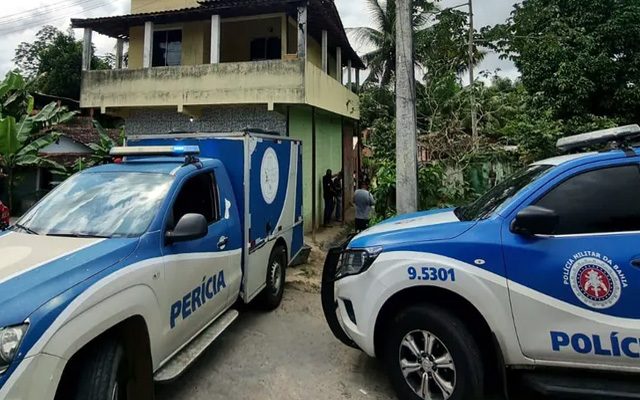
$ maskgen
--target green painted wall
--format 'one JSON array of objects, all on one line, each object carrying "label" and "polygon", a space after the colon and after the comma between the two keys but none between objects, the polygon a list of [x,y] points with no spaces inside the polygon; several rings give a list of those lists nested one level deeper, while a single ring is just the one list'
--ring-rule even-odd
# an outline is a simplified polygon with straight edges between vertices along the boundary
[{"label": "green painted wall", "polygon": [[317,216],[317,224],[321,226],[324,213],[324,203],[322,189],[322,178],[325,174],[327,169],[331,169],[333,174],[339,172],[342,168],[342,131],[341,118],[336,115],[316,110],[316,169],[317,171],[316,182],[318,189],[316,193]]},{"label": "green painted wall", "polygon": [[[321,225],[323,216],[322,177],[329,168],[335,173],[342,169],[342,128],[340,116],[316,110],[316,177],[315,181],[316,187],[316,223]],[[309,183],[313,182],[312,175],[312,109],[308,107],[297,107],[291,106],[289,113],[289,136],[303,141],[303,191],[305,231],[309,232],[312,228],[312,187]]]},{"label": "green painted wall", "polygon": [[289,135],[294,138],[302,140],[303,162],[303,216],[305,223],[305,231],[311,230],[312,212],[312,189],[309,183],[312,181],[312,112],[310,107],[299,107],[291,106],[289,113]]}]

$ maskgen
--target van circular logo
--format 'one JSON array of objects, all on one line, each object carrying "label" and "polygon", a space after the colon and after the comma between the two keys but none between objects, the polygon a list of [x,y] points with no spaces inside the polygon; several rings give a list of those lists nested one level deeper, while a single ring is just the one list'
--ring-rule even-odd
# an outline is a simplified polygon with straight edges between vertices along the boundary
[{"label": "van circular logo", "polygon": [[620,298],[622,291],[622,285],[619,277],[615,270],[606,262],[598,257],[589,256],[577,258],[571,265],[569,271],[568,282],[577,298],[583,303],[590,307],[598,309],[604,309],[609,308],[616,304]]}]

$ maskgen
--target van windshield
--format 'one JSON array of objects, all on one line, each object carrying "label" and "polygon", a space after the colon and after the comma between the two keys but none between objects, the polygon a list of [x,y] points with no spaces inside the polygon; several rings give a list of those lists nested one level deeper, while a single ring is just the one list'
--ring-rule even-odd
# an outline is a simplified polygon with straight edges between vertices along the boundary
[{"label": "van windshield", "polygon": [[18,229],[34,234],[57,236],[86,237],[132,237],[139,236],[147,230],[157,212],[171,185],[174,177],[164,174],[124,172],[93,172],[77,174],[65,181],[36,205],[14,225],[14,229]]},{"label": "van windshield", "polygon": [[510,199],[523,189],[543,175],[553,167],[550,165],[532,165],[519,171],[505,179],[482,196],[472,203],[466,206],[460,207],[455,210],[456,216],[461,220],[465,221],[478,220],[486,218],[506,205]]}]

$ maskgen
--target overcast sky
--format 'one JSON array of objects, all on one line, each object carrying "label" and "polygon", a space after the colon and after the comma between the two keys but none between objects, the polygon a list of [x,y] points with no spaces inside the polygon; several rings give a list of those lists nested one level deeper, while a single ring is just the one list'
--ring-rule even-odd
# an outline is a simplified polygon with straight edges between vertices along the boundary
[{"label": "overcast sky", "polygon": [[[22,42],[34,40],[36,32],[44,25],[51,24],[65,30],[69,25],[71,17],[92,17],[127,14],[130,10],[130,0],[60,0],[2,0],[3,10],[0,19],[0,76],[4,76],[7,71],[14,68],[13,60],[15,48]],[[477,27],[491,25],[502,22],[509,16],[514,0],[475,0],[474,11]],[[345,27],[352,27],[370,25],[369,12],[366,6],[365,0],[335,0]],[[517,72],[512,63],[499,60],[496,55],[489,55],[479,69],[492,71],[500,68],[502,76],[517,77]],[[115,40],[98,35],[93,35],[98,54],[114,53]],[[448,7],[457,5],[465,1],[459,0],[441,0],[441,7]],[[78,31],[75,36],[80,37],[82,33]]]}]

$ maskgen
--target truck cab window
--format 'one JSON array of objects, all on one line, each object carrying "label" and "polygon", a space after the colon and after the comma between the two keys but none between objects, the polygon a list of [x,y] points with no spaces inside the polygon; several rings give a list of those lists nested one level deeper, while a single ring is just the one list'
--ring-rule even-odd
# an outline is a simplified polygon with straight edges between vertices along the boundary
[{"label": "truck cab window", "polygon": [[581,234],[640,231],[640,173],[637,165],[627,165],[618,167],[599,169],[583,173],[570,178],[553,189],[535,204],[554,211],[559,215],[559,224],[555,234]]},{"label": "truck cab window", "polygon": [[192,213],[201,214],[206,218],[208,223],[211,224],[219,219],[218,206],[218,194],[213,173],[203,173],[189,179],[182,187],[176,199],[172,209],[172,217],[169,222],[169,226],[172,227],[186,214]]}]

